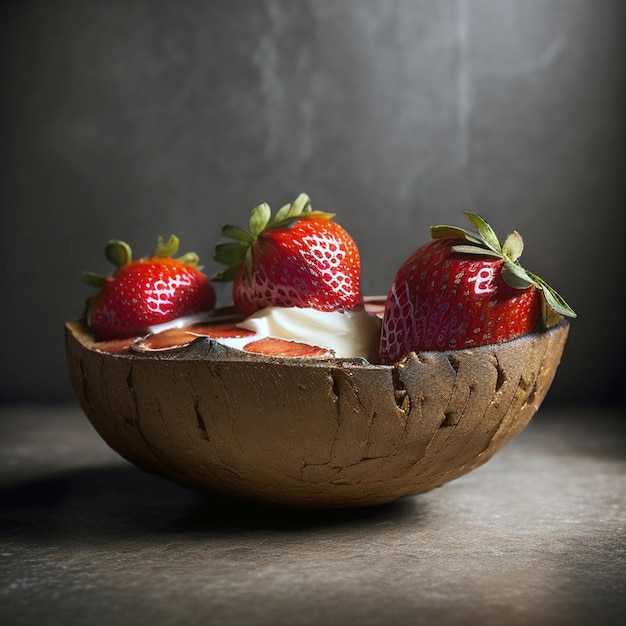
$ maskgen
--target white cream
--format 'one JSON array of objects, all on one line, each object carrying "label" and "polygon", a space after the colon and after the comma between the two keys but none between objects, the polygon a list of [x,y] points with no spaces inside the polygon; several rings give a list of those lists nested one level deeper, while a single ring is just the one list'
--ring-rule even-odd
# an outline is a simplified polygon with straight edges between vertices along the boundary
[{"label": "white cream", "polygon": [[148,327],[147,332],[156,334],[168,330],[181,328],[193,325],[194,324],[206,322],[211,319],[209,312],[204,313],[201,313],[178,317],[170,321]]},{"label": "white cream", "polygon": [[267,336],[307,343],[332,350],[337,358],[346,358],[363,357],[371,361],[377,360],[381,321],[378,317],[363,310],[358,312],[327,312],[295,307],[267,307],[255,313],[237,325],[261,336]]}]

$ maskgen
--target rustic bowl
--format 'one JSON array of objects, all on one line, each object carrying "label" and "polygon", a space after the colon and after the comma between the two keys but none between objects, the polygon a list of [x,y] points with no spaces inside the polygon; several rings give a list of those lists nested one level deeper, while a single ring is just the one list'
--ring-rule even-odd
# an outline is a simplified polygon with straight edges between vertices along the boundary
[{"label": "rustic bowl", "polygon": [[101,351],[82,321],[72,321],[65,324],[68,365],[75,392],[86,415],[107,444],[137,466],[199,492],[240,497],[249,500],[296,507],[349,507],[381,504],[438,487],[485,463],[504,443],[526,426],[547,393],[561,358],[570,325],[565,321],[545,332],[530,335],[501,344],[466,350],[412,354],[396,366],[373,365],[364,360],[284,359],[238,354],[202,337],[180,349],[154,353]]}]

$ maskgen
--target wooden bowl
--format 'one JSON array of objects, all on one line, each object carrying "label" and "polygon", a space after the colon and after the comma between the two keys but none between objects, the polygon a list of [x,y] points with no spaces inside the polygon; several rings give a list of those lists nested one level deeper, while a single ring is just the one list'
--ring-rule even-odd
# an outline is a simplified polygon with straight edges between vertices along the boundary
[{"label": "wooden bowl", "polygon": [[222,494],[261,502],[297,507],[350,507],[383,504],[407,495],[425,492],[456,478],[485,463],[508,440],[525,427],[541,403],[553,379],[570,329],[566,320],[549,330],[497,345],[459,351],[414,353],[395,366],[373,365],[364,360],[286,359],[247,355],[226,349],[204,336],[179,349],[145,354],[126,349],[116,353],[102,352],[81,320],[66,323],[66,340],[69,371],[76,394],[85,413],[106,444],[135,465],[201,493]]}]

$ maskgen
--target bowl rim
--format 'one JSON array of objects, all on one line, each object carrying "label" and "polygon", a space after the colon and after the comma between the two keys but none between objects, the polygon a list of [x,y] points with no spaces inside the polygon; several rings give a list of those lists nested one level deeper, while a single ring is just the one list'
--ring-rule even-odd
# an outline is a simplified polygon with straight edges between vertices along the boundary
[{"label": "bowl rim", "polygon": [[[129,349],[119,352],[111,352],[99,349],[98,344],[82,316],[65,322],[65,330],[87,350],[116,359],[178,361],[182,362],[204,360],[215,362],[233,362],[259,364],[266,366],[277,365],[296,365],[314,368],[325,367],[342,367],[368,370],[375,369],[386,371],[402,367],[412,358],[428,359],[429,355],[451,356],[470,353],[474,354],[489,353],[496,349],[511,347],[536,339],[549,339],[563,333],[569,333],[570,323],[565,317],[552,327],[523,335],[501,342],[452,350],[410,352],[394,363],[389,365],[373,363],[362,357],[350,358],[325,357],[321,358],[307,357],[283,357],[249,353],[225,346],[218,341],[209,337],[198,337],[183,346],[148,352]],[[134,341],[139,341],[143,336],[135,337]]]}]

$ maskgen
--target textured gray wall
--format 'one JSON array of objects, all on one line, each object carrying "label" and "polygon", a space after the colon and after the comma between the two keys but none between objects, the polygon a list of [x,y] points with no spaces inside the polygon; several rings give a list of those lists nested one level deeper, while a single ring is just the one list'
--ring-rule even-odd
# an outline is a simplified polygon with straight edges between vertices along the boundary
[{"label": "textured gray wall", "polygon": [[127,239],[141,254],[150,251],[157,235],[179,234],[185,249],[196,249],[210,274],[216,268],[210,258],[224,221],[243,223],[251,207],[263,200],[277,206],[305,190],[318,208],[334,212],[358,242],[363,260],[363,283],[366,293],[385,293],[401,261],[428,239],[428,225],[441,222],[463,223],[463,210],[478,210],[503,235],[515,228],[526,237],[525,264],[562,292],[579,313],[550,400],[564,402],[622,401],[624,331],[623,264],[625,131],[624,38],[626,34],[626,4],[620,0],[180,0],[24,0],[3,5],[0,66],[2,339],[1,399],[7,401],[67,400],[71,395],[64,364],[63,321],[78,314],[91,291],[80,283],[81,270],[106,271],[102,247],[112,237]]}]

